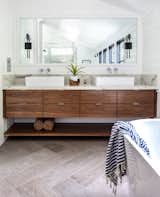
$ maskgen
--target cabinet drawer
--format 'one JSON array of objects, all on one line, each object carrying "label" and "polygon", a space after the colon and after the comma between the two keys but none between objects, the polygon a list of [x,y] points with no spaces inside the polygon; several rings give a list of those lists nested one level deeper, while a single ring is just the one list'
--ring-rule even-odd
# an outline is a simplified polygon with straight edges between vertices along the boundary
[{"label": "cabinet drawer", "polygon": [[116,117],[116,105],[112,104],[99,104],[101,103],[93,104],[92,103],[86,104],[85,103],[80,105],[80,117],[113,117],[111,118]]},{"label": "cabinet drawer", "polygon": [[22,118],[20,117],[28,118],[37,117],[41,117],[43,113],[42,112],[42,92],[40,91],[34,91],[26,90],[28,91],[18,90],[6,90],[8,91],[4,91],[4,116],[7,118]]},{"label": "cabinet drawer", "polygon": [[134,91],[118,91],[117,95],[117,99],[118,103],[123,103],[136,105],[141,104],[153,104],[155,101],[155,91],[145,90],[136,91],[132,90]]},{"label": "cabinet drawer", "polygon": [[55,103],[61,102],[64,103],[79,103],[79,91],[71,91],[65,90],[67,91],[63,91],[59,90],[61,91],[45,91],[43,92],[44,104]]},{"label": "cabinet drawer", "polygon": [[75,103],[66,103],[60,102],[58,103],[46,104],[44,105],[44,109],[43,116],[46,117],[78,117],[79,115],[79,104]]},{"label": "cabinet drawer", "polygon": [[25,91],[21,90],[21,91],[20,91],[9,90],[5,91],[5,96],[6,104],[17,104],[15,103],[20,104],[41,104],[42,102],[42,92],[40,91],[31,91],[29,90]]},{"label": "cabinet drawer", "polygon": [[88,90],[90,91],[81,91],[80,96],[80,103],[97,103],[101,102],[106,103],[116,103],[116,91],[103,91],[95,90],[97,91],[92,91]]},{"label": "cabinet drawer", "polygon": [[22,117],[27,118],[42,117],[43,113],[42,112],[42,105],[40,104],[29,104],[17,103],[13,104],[15,103],[11,103],[6,105],[5,112],[4,116],[8,118],[20,118]]},{"label": "cabinet drawer", "polygon": [[147,118],[147,117],[149,118],[154,117],[156,116],[155,111],[154,105],[152,104],[142,104],[138,105],[126,104],[118,104],[117,112],[117,116],[120,117],[138,117]]}]

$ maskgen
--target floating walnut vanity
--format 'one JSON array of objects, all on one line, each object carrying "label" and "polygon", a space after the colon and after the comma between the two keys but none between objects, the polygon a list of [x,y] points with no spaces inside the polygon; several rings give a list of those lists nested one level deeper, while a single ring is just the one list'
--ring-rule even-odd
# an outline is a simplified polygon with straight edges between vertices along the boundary
[{"label": "floating walnut vanity", "polygon": [[[141,30],[140,26],[141,22],[134,17],[126,18],[122,17],[118,18],[70,18],[35,18],[20,18],[17,22],[17,44],[16,56],[13,72],[7,74],[2,77],[3,98],[4,104],[3,109],[5,118],[13,120],[14,124],[5,132],[5,136],[106,136],[110,136],[110,131],[113,124],[116,120],[124,120],[140,118],[152,118],[156,117],[157,99],[157,75],[138,73],[142,70],[141,59]],[[33,126],[33,122],[37,118],[55,118],[55,127],[53,131],[34,131]],[[76,73],[80,80],[79,86],[73,87],[69,85],[69,81]],[[108,34],[107,25],[111,26],[113,24],[117,24],[117,28],[113,28],[112,37]],[[97,39],[93,36],[87,36],[93,34],[93,25],[97,26],[95,34]],[[81,122],[79,123],[57,123],[59,122]],[[75,64],[72,68],[67,65],[71,63]],[[68,34],[68,30],[72,31],[73,26],[73,33]],[[83,123],[88,121],[94,123]],[[30,122],[31,123],[21,123],[19,122]],[[83,27],[87,27],[85,32]]]},{"label": "floating walnut vanity", "polygon": [[[121,118],[151,118],[156,117],[156,98],[157,100],[156,90],[87,90],[77,90],[75,87],[75,90],[4,90],[4,118],[33,118],[42,117],[67,118],[71,117],[88,118],[116,118],[117,120]],[[38,132],[33,130],[31,123],[25,124],[16,123],[4,134],[7,136],[65,136],[106,136],[107,134],[106,128],[110,129],[111,124],[83,124],[85,123],[77,124],[78,123],[70,124],[59,124],[55,127],[55,131],[49,132]]]}]

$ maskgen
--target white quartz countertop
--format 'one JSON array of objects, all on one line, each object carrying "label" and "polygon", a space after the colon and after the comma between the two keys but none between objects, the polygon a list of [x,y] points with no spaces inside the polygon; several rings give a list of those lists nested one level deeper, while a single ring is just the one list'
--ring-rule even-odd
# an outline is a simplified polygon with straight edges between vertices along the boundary
[{"label": "white quartz countertop", "polygon": [[2,89],[7,90],[159,90],[159,87],[155,86],[150,86],[138,85],[133,87],[129,87],[115,86],[105,87],[92,85],[88,85],[72,86],[66,85],[63,87],[53,86],[55,87],[28,87],[24,85],[10,85],[12,86],[7,86]]}]

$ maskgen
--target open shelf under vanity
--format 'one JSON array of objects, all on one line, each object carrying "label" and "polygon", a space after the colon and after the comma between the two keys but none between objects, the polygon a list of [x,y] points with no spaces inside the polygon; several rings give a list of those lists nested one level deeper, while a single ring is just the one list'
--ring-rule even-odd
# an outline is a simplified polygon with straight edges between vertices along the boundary
[{"label": "open shelf under vanity", "polygon": [[32,123],[15,123],[5,132],[5,136],[7,137],[12,136],[36,136],[74,136],[83,136],[103,137],[108,137],[110,136],[111,128],[113,124],[111,123],[56,123],[54,129],[51,131],[35,131]]}]

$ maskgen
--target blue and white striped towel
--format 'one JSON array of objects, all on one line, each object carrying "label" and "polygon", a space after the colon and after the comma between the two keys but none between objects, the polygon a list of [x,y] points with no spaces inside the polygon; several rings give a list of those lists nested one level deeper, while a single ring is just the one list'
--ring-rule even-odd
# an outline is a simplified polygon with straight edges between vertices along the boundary
[{"label": "blue and white striped towel", "polygon": [[118,183],[122,181],[122,176],[126,174],[127,166],[126,154],[125,149],[124,134],[125,134],[129,135],[134,142],[141,148],[142,148],[145,153],[149,156],[150,156],[150,153],[146,143],[144,141],[137,133],[135,129],[132,124],[128,122],[119,121],[115,123],[112,128],[111,135],[107,148],[106,159],[106,176],[107,180],[113,188],[114,193],[116,193],[116,191]]}]

